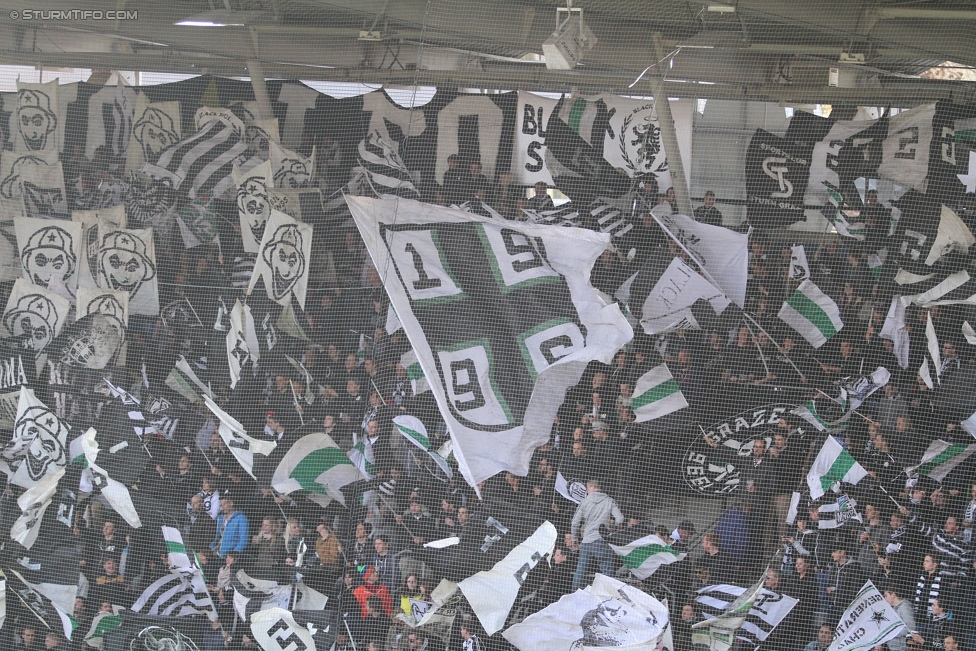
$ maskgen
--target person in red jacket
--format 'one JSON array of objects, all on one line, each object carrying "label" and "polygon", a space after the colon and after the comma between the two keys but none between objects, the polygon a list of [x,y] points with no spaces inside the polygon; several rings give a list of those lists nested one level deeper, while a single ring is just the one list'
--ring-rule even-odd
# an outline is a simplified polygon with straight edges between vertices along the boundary
[{"label": "person in red jacket", "polygon": [[387,586],[378,582],[379,574],[374,566],[368,566],[364,573],[364,584],[356,588],[353,593],[361,608],[363,618],[368,616],[367,599],[372,596],[379,598],[382,604],[383,610],[389,618],[392,614],[392,600]]}]

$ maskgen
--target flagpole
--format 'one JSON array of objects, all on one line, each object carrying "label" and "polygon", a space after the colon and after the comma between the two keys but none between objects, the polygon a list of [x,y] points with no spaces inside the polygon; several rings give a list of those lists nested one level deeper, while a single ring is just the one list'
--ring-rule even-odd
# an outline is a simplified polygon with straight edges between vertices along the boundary
[{"label": "flagpole", "polygon": [[[747,312],[743,311],[743,315],[749,319],[758,328],[763,332],[778,349],[782,348],[778,342],[750,315]],[[802,380],[806,380],[806,375],[802,373],[789,356],[784,354],[784,357],[789,364],[795,369],[800,376]]]},{"label": "flagpole", "polygon": [[648,213],[659,225],[679,246],[695,263],[701,272],[712,284],[728,298],[725,293],[717,282],[698,260],[685,246],[663,223],[652,211]]},{"label": "flagpole", "polygon": [[761,347],[756,340],[754,333],[750,325],[746,323],[747,328],[748,328],[753,339],[753,342],[757,349],[760,355],[760,357],[765,369],[767,378],[771,375],[766,359]]},{"label": "flagpole", "polygon": [[300,407],[299,400],[295,391],[293,381],[289,378],[289,383],[293,397],[295,403],[296,411],[299,415],[302,426],[304,426],[304,421],[301,408]]}]

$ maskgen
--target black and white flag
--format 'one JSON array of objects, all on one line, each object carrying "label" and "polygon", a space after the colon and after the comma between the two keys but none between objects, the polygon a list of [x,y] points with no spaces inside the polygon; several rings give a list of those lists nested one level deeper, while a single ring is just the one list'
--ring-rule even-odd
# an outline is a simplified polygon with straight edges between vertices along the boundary
[{"label": "black and white flag", "polygon": [[195,114],[197,133],[180,141],[163,151],[155,162],[148,162],[140,169],[151,176],[168,180],[171,186],[192,200],[198,197],[219,197],[234,188],[233,169],[235,165],[247,170],[258,164],[260,160],[251,156],[247,144],[244,140],[244,125],[230,110],[201,107]]},{"label": "black and white flag", "polygon": [[24,214],[29,217],[64,219],[68,216],[68,203],[62,166],[54,149],[42,152],[20,152],[4,151],[0,157],[0,197],[7,199],[20,197],[23,202]]},{"label": "black and white flag", "polygon": [[358,147],[359,167],[355,169],[357,176],[349,183],[350,191],[355,195],[387,194],[419,199],[419,193],[415,186],[410,172],[401,158],[395,143],[386,140],[377,132],[373,132],[360,142]]},{"label": "black and white flag", "polygon": [[260,349],[250,308],[237,299],[233,308],[230,313],[230,326],[226,338],[227,357],[230,374],[230,388],[234,389],[243,370],[249,368],[248,364],[258,362],[260,358]]},{"label": "black and white flag", "polygon": [[249,436],[241,423],[218,406],[209,396],[205,395],[203,399],[207,407],[215,415],[218,434],[240,465],[251,477],[255,477],[253,467],[255,454],[266,456],[276,449],[276,442],[267,440],[260,440]]},{"label": "black and white flag", "polygon": [[125,365],[125,344],[127,340],[129,313],[129,294],[123,291],[117,291],[83,287],[79,289],[76,312],[76,319],[81,319],[92,314],[99,314],[105,317],[108,324],[114,329],[118,336],[118,347],[112,356],[115,365]]},{"label": "black and white flag", "polygon": [[783,227],[805,219],[804,208],[804,198],[810,173],[812,146],[783,138],[759,129],[753,135],[746,153],[746,180],[747,212],[751,224]]},{"label": "black and white flag", "polygon": [[244,251],[250,253],[258,253],[265,230],[265,225],[271,214],[271,205],[269,199],[269,192],[273,187],[273,176],[271,162],[267,160],[245,172],[236,166],[232,171],[237,189],[236,200],[240,222]]},{"label": "black and white flag", "polygon": [[11,115],[14,150],[20,152],[30,152],[61,151],[64,135],[64,118],[59,100],[59,81],[55,80],[47,83],[28,83],[17,81],[17,108]]},{"label": "black and white flag", "polygon": [[350,209],[424,372],[430,383],[442,415],[449,425],[460,470],[472,486],[504,470],[524,476],[533,450],[548,440],[553,417],[567,390],[578,381],[585,366],[592,360],[609,361],[618,349],[633,337],[632,329],[616,304],[607,305],[588,281],[589,269],[609,243],[609,236],[584,230],[500,222],[477,215],[403,199],[347,197]]},{"label": "black and white flag", "polygon": [[216,621],[217,615],[213,601],[209,594],[202,574],[198,568],[188,575],[184,572],[176,571],[167,574],[150,584],[132,605],[132,612],[142,612],[146,614],[176,617],[199,614],[206,614],[211,621]]},{"label": "black and white flag", "polygon": [[313,230],[312,225],[300,223],[283,213],[272,211],[266,226],[259,253],[247,290],[248,296],[255,289],[258,279],[263,279],[268,298],[283,306],[288,305],[294,293],[300,307],[304,309],[307,289]]},{"label": "black and white flag", "polygon": [[281,146],[277,142],[269,142],[270,158],[272,169],[273,187],[283,189],[295,189],[307,187],[311,184],[314,171],[315,159],[314,148],[311,157],[306,158]]},{"label": "black and white flag", "polygon": [[[783,620],[797,604],[798,599],[762,588],[753,602],[744,622],[738,630],[736,637],[752,647],[758,648],[761,644]],[[748,589],[740,586],[722,584],[708,586],[699,590],[695,599],[704,617],[710,619],[717,617],[723,613],[727,607]]]},{"label": "black and white flag", "polygon": [[12,439],[3,449],[2,457],[11,470],[10,479],[11,483],[26,488],[30,488],[48,476],[59,472],[68,462],[68,439],[71,427],[39,400],[31,389],[21,386],[16,420]]},{"label": "black and white flag", "polygon": [[10,533],[10,539],[19,543],[28,550],[32,548],[37,539],[41,529],[42,520],[58,489],[58,483],[65,473],[64,467],[59,467],[56,471],[45,476],[21,494],[17,501],[21,514],[12,526]]},{"label": "black and white flag", "polygon": [[810,270],[805,251],[804,245],[800,244],[791,246],[791,252],[789,272],[789,278],[794,281],[799,282],[810,278]]},{"label": "black and white flag", "polygon": [[71,616],[74,610],[74,601],[77,594],[77,569],[74,573],[75,584],[61,583],[35,582],[31,580],[36,573],[25,569],[5,569],[7,594],[7,599],[17,599],[30,613],[36,617],[50,630],[61,630],[66,638],[70,640],[76,623]]},{"label": "black and white flag", "polygon": [[73,221],[54,224],[49,220],[27,218],[15,219],[15,227],[23,272],[25,278],[36,285],[48,289],[69,299],[73,298],[77,290],[81,260],[82,240],[82,224]]},{"label": "black and white flag", "polygon": [[120,291],[128,294],[128,309],[130,313],[154,316],[159,313],[159,294],[153,231],[149,229],[125,229],[111,230],[107,224],[101,224],[95,229],[89,229],[87,236],[87,277],[82,276],[82,285],[112,291]]},{"label": "black and white flag", "polygon": [[[96,432],[93,428],[89,428],[81,438],[81,448],[88,466],[85,472],[90,473],[90,481],[93,488],[99,488],[101,493],[106,499],[111,507],[133,528],[140,528],[142,524],[128,489],[124,484],[110,477],[107,473],[97,462],[100,451],[98,443],[95,439]],[[113,453],[110,448],[108,454]]]},{"label": "black and white flag", "polygon": [[106,208],[87,210],[80,210],[72,211],[71,218],[73,222],[77,222],[81,224],[84,231],[102,225],[112,230],[123,229],[127,228],[127,221],[126,206],[121,204]]},{"label": "black and white flag", "polygon": [[255,612],[250,618],[250,629],[251,635],[259,647],[265,651],[315,651],[316,647],[312,632],[296,622],[290,611],[277,607],[273,607]]},{"label": "black and white flag", "polygon": [[17,337],[25,336],[24,346],[38,354],[58,335],[67,318],[70,307],[70,300],[21,278],[15,282],[2,317],[3,325],[8,336]]},{"label": "black and white flag", "polygon": [[176,101],[151,102],[145,93],[139,91],[135,103],[131,133],[126,158],[125,173],[138,172],[145,163],[156,163],[163,152],[182,140],[181,131],[182,127],[180,109],[180,103]]}]

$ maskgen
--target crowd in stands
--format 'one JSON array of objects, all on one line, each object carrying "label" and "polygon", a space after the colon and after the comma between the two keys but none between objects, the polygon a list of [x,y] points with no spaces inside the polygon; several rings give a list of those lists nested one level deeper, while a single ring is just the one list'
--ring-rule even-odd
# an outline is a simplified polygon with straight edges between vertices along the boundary
[{"label": "crowd in stands", "polygon": [[[691,651],[691,625],[701,618],[694,592],[712,584],[752,585],[766,572],[766,587],[800,602],[761,648],[815,651],[826,650],[839,617],[867,579],[875,581],[912,633],[888,642],[888,649],[976,649],[976,571],[972,534],[976,511],[976,475],[967,463],[940,483],[921,480],[907,487],[905,472],[936,438],[968,443],[970,434],[942,416],[935,395],[916,374],[927,346],[923,328],[930,315],[941,342],[941,383],[973,369],[974,357],[961,329],[968,307],[909,308],[911,359],[907,369],[898,367],[890,341],[879,337],[888,308],[866,258],[889,237],[890,213],[869,191],[865,241],[826,236],[806,240],[811,276],[841,307],[845,329],[818,351],[775,317],[797,280],[790,276],[791,243],[782,233],[751,231],[747,311],[755,320],[713,321],[700,330],[680,330],[654,337],[640,334],[608,365],[593,364],[563,403],[549,443],[536,450],[528,477],[502,473],[473,490],[456,473],[449,479],[391,425],[393,416],[410,413],[425,422],[435,450],[450,439],[430,391],[415,395],[400,359],[410,346],[402,330],[386,333],[388,301],[358,233],[349,223],[317,239],[308,300],[300,321],[311,341],[282,337],[279,346],[309,369],[316,400],[305,401],[307,377],[279,357],[261,364],[268,376],[245,377],[234,391],[215,381],[216,400],[252,431],[285,445],[310,432],[325,432],[346,452],[367,437],[372,443],[376,479],[341,506],[279,496],[260,481],[270,470],[256,461],[256,481],[243,470],[215,431],[215,421],[202,409],[198,429],[179,439],[149,441],[154,465],[138,480],[138,490],[184,505],[178,523],[187,548],[202,566],[223,629],[207,649],[255,646],[234,613],[232,580],[238,570],[286,585],[300,576],[342,614],[336,649],[473,651],[509,647],[496,636],[488,638],[463,606],[449,641],[419,633],[395,616],[416,616],[442,579],[466,560],[423,545],[456,536],[462,549],[479,547],[493,517],[522,540],[548,519],[560,532],[553,558],[534,571],[516,606],[525,617],[589,582],[596,571],[627,579],[628,571],[606,544],[626,529],[656,533],[686,558],[637,583],[670,602],[676,651]],[[826,436],[788,413],[762,437],[740,452],[738,490],[724,500],[721,518],[709,523],[692,511],[663,522],[651,517],[663,499],[691,494],[681,477],[680,458],[699,431],[658,432],[651,423],[637,423],[631,406],[636,378],[666,360],[695,417],[715,421],[753,406],[787,400],[802,401],[843,378],[864,375],[883,365],[893,373],[890,382],[868,400],[837,438],[872,474],[851,493],[863,520],[820,529],[820,502],[801,504],[793,525],[785,524],[792,498]],[[94,498],[76,513],[72,541],[84,580],[73,614],[83,632],[97,613],[132,605],[144,588],[168,570],[165,551],[144,529],[130,529],[104,502]],[[185,297],[208,329],[241,288],[236,276],[249,262],[225,242],[184,251],[158,249],[161,305]],[[524,209],[544,211],[554,207],[545,183],[526,192],[504,175],[494,184],[484,177],[479,165],[451,157],[443,185],[429,190],[427,199],[444,205],[483,200],[508,219],[525,219]],[[610,296],[657,249],[675,250],[648,211],[675,198],[649,182],[637,188],[630,203],[634,257],[610,248],[591,272],[594,285]],[[155,319],[132,317],[124,386],[136,386],[143,373],[164,377],[177,354],[201,356],[193,331]],[[28,624],[17,633],[17,651],[83,647]],[[555,490],[558,475],[586,483],[587,495],[578,506]],[[723,220],[710,191],[694,218],[718,226]],[[224,335],[216,332],[209,354],[220,355]]]}]

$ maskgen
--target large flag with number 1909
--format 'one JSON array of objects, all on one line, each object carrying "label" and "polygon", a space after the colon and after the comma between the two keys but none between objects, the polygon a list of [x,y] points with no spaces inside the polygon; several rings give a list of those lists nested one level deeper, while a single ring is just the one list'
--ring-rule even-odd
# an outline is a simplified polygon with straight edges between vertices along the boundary
[{"label": "large flag with number 1909", "polygon": [[616,305],[606,303],[589,283],[589,269],[609,244],[609,235],[582,230],[521,223],[502,223],[478,215],[404,199],[347,197],[349,207],[451,432],[460,472],[472,486],[504,470],[525,476],[533,450],[548,440],[555,415],[567,389],[576,384],[589,361],[610,362],[615,352],[633,337],[632,329]]}]

